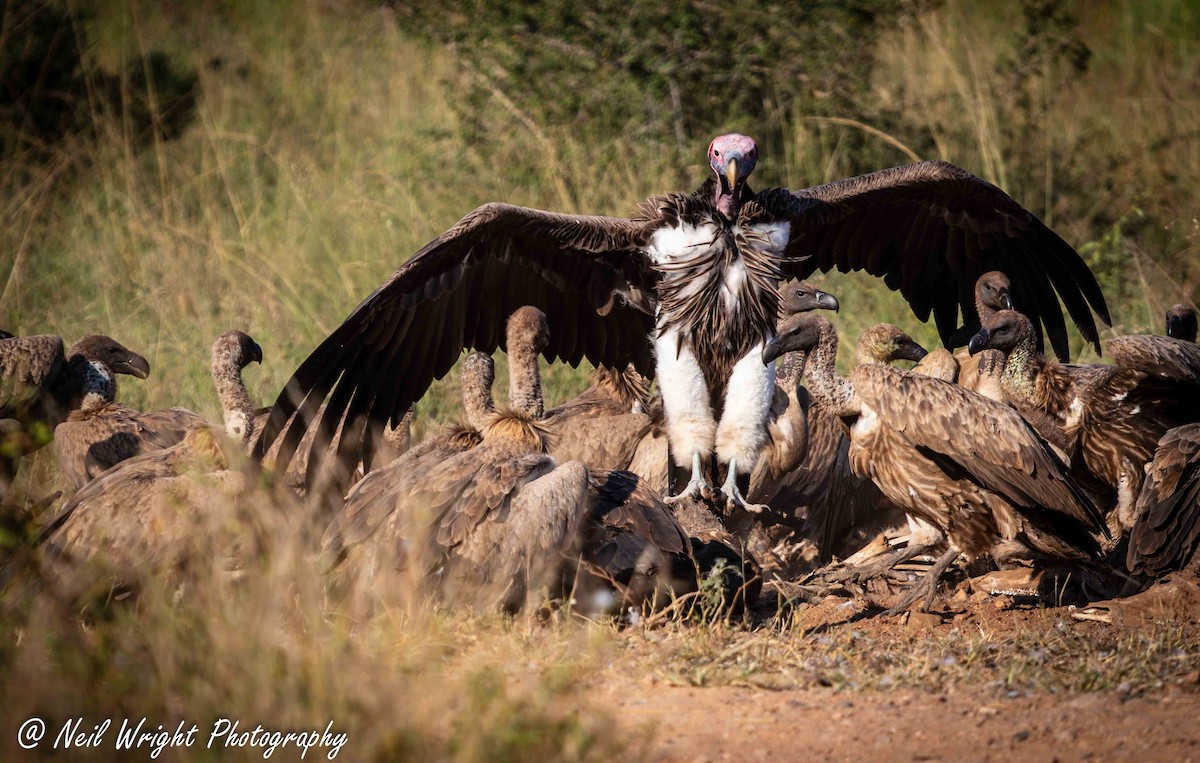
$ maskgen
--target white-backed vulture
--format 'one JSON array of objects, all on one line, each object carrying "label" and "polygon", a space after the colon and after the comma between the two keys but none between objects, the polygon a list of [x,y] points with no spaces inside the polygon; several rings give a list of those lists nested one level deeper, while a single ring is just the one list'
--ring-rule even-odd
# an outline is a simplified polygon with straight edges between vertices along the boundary
[{"label": "white-backed vulture", "polygon": [[[1013,309],[1010,280],[1004,273],[997,271],[990,271],[979,278],[975,286],[975,303],[980,325],[1001,310]],[[965,348],[954,354],[959,367],[954,381],[967,389],[978,391],[979,382],[978,356],[971,354],[967,348],[971,335],[956,335],[954,345]],[[940,378],[941,374],[930,374]]]},{"label": "white-backed vulture", "polygon": [[[180,440],[163,447],[132,454],[84,484],[42,531],[47,547],[60,566],[99,561],[117,585],[134,585],[146,574],[173,574],[220,522],[214,522],[213,511],[224,511],[249,485],[246,473],[230,467],[229,445],[213,426],[203,423],[186,430]],[[251,433],[252,407],[240,373],[251,362],[262,362],[261,348],[244,332],[231,330],[218,337],[211,348],[211,374],[221,406],[226,436],[243,449]],[[247,552],[249,544],[235,534],[217,544],[234,556]],[[244,559],[230,560],[229,564],[240,564]]]},{"label": "white-backed vulture", "polygon": [[[367,541],[389,521],[402,503],[412,475],[423,475],[435,466],[453,456],[475,447],[482,441],[482,431],[495,411],[492,395],[494,376],[494,362],[491,356],[474,351],[463,359],[460,369],[460,379],[465,422],[448,425],[408,449],[398,458],[366,475],[350,489],[342,509],[336,514],[323,535],[322,546],[331,563],[338,563],[351,548]],[[405,417],[400,426],[407,429],[411,417]]]},{"label": "white-backed vulture", "polygon": [[[74,411],[55,430],[54,454],[60,470],[70,487],[77,489],[118,463],[136,455],[172,446],[181,441],[189,429],[209,425],[203,417],[184,408],[173,408],[144,412],[140,412],[109,399],[97,398]],[[222,407],[226,432],[237,441],[247,443],[252,433],[253,409],[241,377],[241,370],[251,362],[262,362],[262,349],[245,333],[233,330],[219,336],[211,349],[211,373]]]},{"label": "white-backed vulture", "polygon": [[578,460],[597,470],[628,469],[638,446],[644,436],[650,432],[652,423],[647,411],[651,403],[650,383],[630,365],[623,370],[600,367],[593,372],[589,388],[579,395],[545,413],[543,423],[551,433],[550,454],[559,461]]},{"label": "white-backed vulture", "polygon": [[108,336],[90,335],[81,339],[64,352],[62,338],[52,335],[0,338],[0,418],[18,420],[25,427],[37,422],[46,427],[48,434],[73,411],[99,397],[115,394],[115,374],[128,374],[144,380],[151,370],[145,358],[130,351]]},{"label": "white-backed vulture", "polygon": [[901,292],[922,321],[933,315],[944,343],[957,328],[960,308],[967,326],[975,323],[972,287],[983,271],[1000,268],[1011,275],[1013,305],[1037,317],[1058,353],[1068,352],[1061,300],[1087,342],[1098,341],[1093,311],[1107,324],[1108,311],[1095,278],[1079,255],[1037,218],[996,187],[949,163],[933,161],[890,169],[795,192],[780,188],[754,193],[746,183],[758,159],[758,146],[746,135],[716,137],[707,153],[711,176],[692,194],[671,194],[646,200],[635,218],[565,215],[495,203],[479,207],[415,254],[369,297],[300,365],[279,396],[255,452],[263,455],[280,439],[279,459],[289,462],[306,431],[317,428],[307,468],[309,476],[324,474],[323,462],[332,459],[347,480],[355,463],[372,464],[386,423],[396,423],[433,380],[445,374],[465,347],[494,352],[506,317],[519,306],[533,305],[546,312],[553,330],[546,358],[623,368],[631,361],[642,374],[656,373],[662,393],[672,461],[680,482],[691,469],[686,495],[718,482],[717,464],[729,465],[722,491],[733,504],[741,503],[744,484],[764,444],[774,368],[760,364],[761,347],[774,334],[780,280],[832,269],[867,271]]},{"label": "white-backed vulture", "polygon": [[[807,362],[808,383],[814,395],[850,426],[850,460],[856,473],[869,476],[892,503],[941,530],[950,547],[924,582],[892,611],[908,607],[924,592],[932,597],[938,578],[960,552],[970,557],[987,554],[997,540],[1018,540],[1034,551],[1053,558],[1087,561],[1099,552],[1091,532],[1104,530],[1100,513],[1067,473],[1067,467],[1013,409],[951,384],[876,363],[859,364],[849,379],[838,376],[835,367],[837,335],[829,320],[811,314],[799,316],[781,331],[782,347],[787,333],[817,330],[821,339]],[[865,344],[875,344],[886,333],[874,330],[866,334]],[[860,341],[860,356],[879,354]],[[903,336],[896,330],[885,335]]]},{"label": "white-backed vulture", "polygon": [[[547,453],[547,433],[538,420],[542,408],[537,358],[549,339],[545,315],[532,307],[514,311],[508,322],[507,348],[509,359],[511,409],[495,412],[488,418],[479,445],[420,469],[386,469],[368,474],[350,493],[342,517],[327,531],[324,546],[345,556],[351,573],[370,576],[385,564],[406,572],[418,587],[430,586],[447,601],[520,610],[529,598],[539,595],[575,554],[587,509],[588,471],[579,461],[558,465]],[[389,502],[375,505],[385,474],[391,482],[385,489]]]},{"label": "white-backed vulture", "polygon": [[186,560],[194,557],[201,545],[228,556],[221,563],[231,571],[244,563],[253,543],[236,531],[220,540],[212,534],[223,521],[216,521],[214,512],[222,512],[253,483],[244,471],[230,468],[229,445],[215,429],[203,426],[190,429],[181,441],[169,447],[144,453],[125,460],[82,487],[61,509],[44,531],[45,545],[56,576],[73,596],[90,587],[92,566],[97,564],[108,576],[104,586],[131,587],[151,576],[172,581]]},{"label": "white-backed vulture", "polygon": [[1030,320],[1016,311],[1001,311],[988,320],[971,342],[972,351],[999,350],[1006,358],[1001,381],[1006,398],[1050,441],[1064,446],[1077,477],[1090,489],[1102,491],[1100,504],[1110,515],[1109,528],[1119,534],[1129,529],[1135,517],[1135,504],[1145,475],[1144,466],[1152,459],[1158,440],[1172,427],[1200,420],[1200,346],[1164,336],[1123,336],[1108,341],[1105,346],[1116,365],[1063,366],[1037,353]]}]

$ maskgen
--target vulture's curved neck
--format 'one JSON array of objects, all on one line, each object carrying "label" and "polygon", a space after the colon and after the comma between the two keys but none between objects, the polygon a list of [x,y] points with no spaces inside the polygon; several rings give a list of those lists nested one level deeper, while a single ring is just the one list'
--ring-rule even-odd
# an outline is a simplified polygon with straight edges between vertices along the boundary
[{"label": "vulture's curved neck", "polygon": [[510,387],[509,391],[510,405],[520,415],[533,420],[542,419],[544,407],[538,364],[538,354],[532,347],[520,343],[509,345],[508,352]]},{"label": "vulture's curved neck", "polygon": [[98,361],[90,361],[82,355],[73,355],[67,362],[64,386],[64,399],[68,410],[77,410],[87,413],[95,412],[105,405],[115,400],[116,386],[115,376],[106,365]]},{"label": "vulture's curved neck", "polygon": [[[462,378],[462,390],[464,411],[468,424],[478,431],[482,431],[487,425],[489,418],[495,411],[492,387],[495,376],[489,367],[464,374]],[[510,364],[514,362],[510,354]]]},{"label": "vulture's curved neck", "polygon": [[833,415],[841,417],[857,415],[860,407],[853,386],[850,381],[838,375],[836,371],[836,361],[838,342],[836,332],[831,325],[822,327],[819,342],[808,359],[805,368],[812,392],[824,405],[828,406]]},{"label": "vulture's curved neck", "polygon": [[237,441],[247,441],[252,433],[254,417],[254,409],[241,376],[241,370],[237,363],[225,354],[214,354],[211,369],[215,387],[221,404],[226,433]]},{"label": "vulture's curved neck", "polygon": [[1037,378],[1041,368],[1035,342],[1032,338],[1023,337],[1016,347],[1008,353],[1001,378],[1001,382],[1007,396],[1013,400],[1028,400],[1034,397],[1036,393]]}]

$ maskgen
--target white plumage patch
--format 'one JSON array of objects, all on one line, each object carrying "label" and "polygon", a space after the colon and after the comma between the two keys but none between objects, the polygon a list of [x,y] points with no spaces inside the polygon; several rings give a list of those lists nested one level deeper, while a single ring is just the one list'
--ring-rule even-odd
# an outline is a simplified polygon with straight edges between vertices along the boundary
[{"label": "white plumage patch", "polygon": [[726,390],[724,410],[716,435],[716,451],[720,462],[728,462],[735,458],[740,472],[747,473],[752,469],[768,437],[767,423],[775,388],[775,363],[762,364],[762,344],[759,343],[734,365]]},{"label": "white plumage patch", "polygon": [[786,221],[754,225],[749,228],[754,238],[765,240],[767,246],[760,246],[759,249],[773,254],[782,254],[790,237],[790,222]]},{"label": "white plumage patch", "polygon": [[690,466],[693,453],[708,454],[713,451],[716,434],[716,425],[709,400],[709,392],[699,363],[686,343],[681,347],[677,330],[665,331],[654,341],[657,357],[656,370],[662,395],[668,434],[676,465],[682,467]]},{"label": "white plumage patch", "polygon": [[864,403],[861,407],[862,412],[855,422],[852,428],[852,439],[871,437],[879,429],[879,422],[877,413]]},{"label": "white plumage patch", "polygon": [[669,227],[661,228],[653,233],[646,248],[646,253],[655,264],[659,264],[692,257],[699,248],[710,246],[717,238],[717,228],[709,222],[698,226],[683,224],[677,227]]}]

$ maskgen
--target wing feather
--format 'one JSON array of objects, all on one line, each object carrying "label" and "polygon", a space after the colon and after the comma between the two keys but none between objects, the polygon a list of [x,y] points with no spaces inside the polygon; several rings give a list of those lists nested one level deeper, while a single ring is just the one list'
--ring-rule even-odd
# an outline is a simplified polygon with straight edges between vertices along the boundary
[{"label": "wing feather", "polygon": [[280,439],[276,466],[283,469],[296,453],[306,432],[316,427],[308,461],[306,483],[322,472],[322,461],[331,452],[346,467],[371,454],[385,422],[398,419],[435,379],[445,375],[465,348],[491,353],[500,345],[507,316],[521,306],[532,305],[546,312],[551,328],[547,358],[620,367],[632,361],[645,375],[653,371],[649,341],[653,318],[622,302],[612,303],[612,295],[634,288],[651,291],[655,283],[640,248],[648,221],[556,214],[502,204],[488,204],[477,209],[417,253],[350,313],[346,320],[300,365],[277,399],[254,452],[261,458]]},{"label": "wing feather", "polygon": [[[1013,299],[1033,308],[1059,356],[1066,361],[1068,345],[1059,297],[1085,340],[1098,346],[1095,316],[1110,324],[1108,309],[1096,278],[1075,250],[999,188],[947,162],[930,161],[880,171],[787,194],[772,189],[758,195],[763,204],[791,221],[791,234],[782,267],[787,277],[806,278],[818,269],[827,272],[834,266],[871,272],[883,277],[889,288],[898,289],[923,321],[937,304],[948,304],[938,292],[957,283],[956,301],[963,307],[963,323],[976,326],[973,295],[974,283],[985,270],[1001,270],[1011,278]],[[859,237],[848,232],[866,227],[875,231],[871,250],[851,251]],[[1022,250],[1036,253],[1036,257],[1022,256]]]}]

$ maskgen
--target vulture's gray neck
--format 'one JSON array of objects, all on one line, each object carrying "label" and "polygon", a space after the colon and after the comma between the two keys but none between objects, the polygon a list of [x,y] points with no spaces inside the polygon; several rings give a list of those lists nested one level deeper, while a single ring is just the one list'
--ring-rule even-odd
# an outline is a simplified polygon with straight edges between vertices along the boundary
[{"label": "vulture's gray neck", "polygon": [[[492,388],[494,380],[494,366],[489,362],[465,371],[462,376],[461,381],[464,411],[468,424],[478,431],[483,431],[490,417],[495,411]],[[510,354],[510,364],[514,360]]]},{"label": "vulture's gray neck", "polygon": [[510,343],[508,351],[510,387],[509,391],[510,405],[520,415],[533,420],[542,419],[544,407],[538,363],[538,353],[531,347]]},{"label": "vulture's gray neck", "polygon": [[848,380],[838,375],[836,371],[836,361],[838,342],[836,331],[831,324],[826,324],[821,327],[819,342],[806,363],[806,372],[811,392],[822,404],[827,406],[832,414],[839,417],[857,416],[861,408],[852,383]]},{"label": "vulture's gray neck", "polygon": [[241,376],[241,369],[237,361],[230,352],[214,352],[211,367],[212,376],[222,409],[226,433],[238,442],[248,441],[253,432],[254,409]]}]

